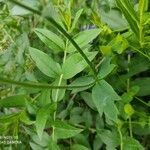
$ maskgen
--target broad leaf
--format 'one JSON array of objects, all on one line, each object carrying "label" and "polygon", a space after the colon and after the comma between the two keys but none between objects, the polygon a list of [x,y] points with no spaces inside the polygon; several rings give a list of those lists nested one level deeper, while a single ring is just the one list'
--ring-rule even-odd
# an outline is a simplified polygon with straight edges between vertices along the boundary
[{"label": "broad leaf", "polygon": [[106,144],[108,150],[109,148],[111,150],[111,149],[115,150],[116,147],[120,144],[120,140],[118,132],[115,131],[117,130],[111,130],[113,131],[109,130],[101,129],[103,130],[99,130],[98,133],[98,134],[102,141]]},{"label": "broad leaf", "polygon": [[63,40],[57,35],[49,30],[45,29],[41,29],[37,28],[36,30],[35,28],[35,33],[36,33],[43,43],[44,43],[51,49],[55,52],[62,51],[65,49],[65,45]]},{"label": "broad leaf", "polygon": [[41,71],[42,72],[46,75],[50,77],[55,78],[60,74],[61,70],[60,65],[56,62],[49,56],[43,52],[37,49],[33,48],[30,47],[29,50],[30,54],[32,58],[35,62],[37,66]]},{"label": "broad leaf", "polygon": [[64,139],[72,137],[78,134],[84,130],[82,129],[80,129],[73,126],[65,122],[61,121],[55,121],[54,124],[55,130],[54,131],[56,132],[54,132],[57,139]]},{"label": "broad leaf", "polygon": [[70,150],[90,150],[88,148],[82,145],[78,144],[73,144],[75,145],[71,146]]},{"label": "broad leaf", "polygon": [[[82,31],[73,37],[73,38],[78,45],[79,45],[81,49],[85,48],[88,44],[90,42],[96,38],[100,33],[100,29],[92,29],[90,30]],[[75,47],[70,43],[69,43],[67,51],[69,52],[73,52],[76,51]]]},{"label": "broad leaf", "polygon": [[137,140],[130,137],[128,137],[124,139],[123,142],[123,146],[124,150],[144,150],[144,148]]},{"label": "broad leaf", "polygon": [[[74,80],[69,86],[81,86],[89,84],[92,84],[94,82],[94,78],[90,76],[84,76],[80,77]],[[90,86],[85,87],[74,89],[73,88],[72,93],[76,93],[90,88],[92,85]]]},{"label": "broad leaf", "polygon": [[[101,80],[99,84],[95,85],[93,89],[92,90],[92,95],[93,101],[100,115],[100,117],[103,113],[104,112],[106,116],[110,119],[114,121],[117,121],[117,117],[118,113],[117,109],[114,104],[115,99],[116,100],[120,100],[120,98],[110,85],[105,81],[103,80]],[[109,105],[109,109],[108,107]]]},{"label": "broad leaf", "polygon": [[116,9],[110,9],[110,11],[108,12],[104,12],[106,11],[101,10],[101,16],[102,22],[106,23],[109,27],[113,29],[119,31],[117,30],[122,30],[127,28],[128,27],[127,22],[122,16],[120,12]]},{"label": "broad leaf", "polygon": [[98,77],[101,79],[105,78],[106,76],[110,74],[113,69],[114,69],[116,65],[110,63],[112,58],[110,57],[106,57],[102,63],[100,69],[99,74],[98,72]]},{"label": "broad leaf", "polygon": [[96,110],[97,110],[95,105],[92,99],[92,94],[88,92],[83,92],[82,91],[81,96],[85,102],[91,109]]},{"label": "broad leaf", "polygon": [[57,143],[56,144],[56,140],[55,142],[51,137],[49,140],[48,146],[49,150],[60,150],[60,149]]},{"label": "broad leaf", "polygon": [[[16,5],[12,8],[11,13],[12,15],[17,16],[22,16],[31,14],[32,12],[17,5]],[[21,1],[26,5],[29,5],[30,3],[30,7],[35,8],[33,9],[37,9],[37,1],[35,0],[29,1],[31,0],[25,0]]]},{"label": "broad leaf", "polygon": [[[73,54],[69,57],[68,57],[62,67],[63,77],[64,79],[68,79],[73,77],[77,74],[83,70],[88,66],[86,62],[82,56],[78,53],[74,53],[76,54]],[[97,54],[97,52],[85,52],[85,54],[91,62],[94,59]]]}]

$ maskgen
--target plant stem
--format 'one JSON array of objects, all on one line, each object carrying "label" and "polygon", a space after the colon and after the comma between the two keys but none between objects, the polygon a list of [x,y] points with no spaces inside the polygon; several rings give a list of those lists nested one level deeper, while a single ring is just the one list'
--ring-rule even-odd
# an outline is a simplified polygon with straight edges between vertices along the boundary
[{"label": "plant stem", "polygon": [[118,129],[118,130],[120,138],[120,150],[123,150],[123,137],[119,126]]},{"label": "plant stem", "polygon": [[[132,130],[131,116],[129,116],[129,129],[130,137],[132,138],[133,137]],[[127,70],[129,73],[130,69],[129,71],[129,65],[131,61],[131,57],[129,53],[128,56],[127,60],[128,66]],[[131,78],[127,79],[127,92],[129,92],[130,88],[130,79]]]},{"label": "plant stem", "polygon": [[[64,64],[66,59],[67,53],[68,40],[67,38],[66,43],[65,50],[64,51],[63,64]],[[54,102],[57,102],[59,94],[59,88],[58,90],[57,88],[55,97]],[[55,126],[52,126],[53,131],[52,134],[52,138],[54,142],[55,140]],[[63,74],[61,74],[59,79],[58,86],[60,86],[62,82],[63,78]],[[56,112],[55,110],[53,117],[54,123],[56,119]]]},{"label": "plant stem", "polygon": [[29,83],[27,82],[23,82],[15,81],[13,80],[0,77],[0,83],[13,85],[17,85],[19,86],[31,88],[44,89],[73,89],[85,87],[91,86],[95,84],[95,81],[92,83],[86,85],[76,86],[68,86],[70,85],[62,86],[55,86],[48,84],[39,83],[33,82]]},{"label": "plant stem", "polygon": [[148,107],[150,107],[150,104],[145,102],[139,98],[137,97],[134,98],[138,100],[138,101],[142,103]]},{"label": "plant stem", "polygon": [[130,116],[129,119],[129,127],[130,137],[133,138],[132,129],[132,121]]}]

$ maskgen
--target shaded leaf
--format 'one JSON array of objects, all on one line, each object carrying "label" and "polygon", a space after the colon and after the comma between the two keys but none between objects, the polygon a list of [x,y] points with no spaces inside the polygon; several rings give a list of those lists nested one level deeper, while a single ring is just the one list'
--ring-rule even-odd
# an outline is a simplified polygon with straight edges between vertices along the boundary
[{"label": "shaded leaf", "polygon": [[128,137],[124,139],[123,142],[123,146],[124,150],[144,150],[144,148],[136,139],[129,137]]},{"label": "shaded leaf", "polygon": [[114,101],[116,100],[120,100],[120,98],[110,85],[105,81],[103,80],[101,80],[99,84],[95,85],[93,89],[92,90],[92,98],[94,103],[97,108],[98,111],[100,115],[100,117],[103,113],[104,112],[106,116],[110,119],[114,121],[117,121],[117,117],[118,113],[116,106],[114,105]]},{"label": "shaded leaf", "polygon": [[73,144],[75,145],[71,146],[70,150],[90,150],[88,148],[82,145],[78,144]]},{"label": "shaded leaf", "polygon": [[36,127],[37,133],[40,139],[42,138],[44,127],[45,129],[46,122],[50,113],[54,112],[56,109],[56,103],[52,103],[54,104],[49,104],[39,109],[37,113],[35,125]]},{"label": "shaded leaf", "polygon": [[[80,77],[74,80],[69,86],[81,86],[89,84],[92,84],[94,82],[94,78],[90,76],[84,76]],[[76,93],[87,89],[91,87],[92,86],[88,86],[86,87],[75,89],[72,90],[72,93]]]},{"label": "shaded leaf", "polygon": [[55,135],[57,139],[64,139],[72,137],[78,134],[84,130],[82,129],[80,129],[73,126],[65,122],[61,121],[55,121],[54,123],[55,131]]}]

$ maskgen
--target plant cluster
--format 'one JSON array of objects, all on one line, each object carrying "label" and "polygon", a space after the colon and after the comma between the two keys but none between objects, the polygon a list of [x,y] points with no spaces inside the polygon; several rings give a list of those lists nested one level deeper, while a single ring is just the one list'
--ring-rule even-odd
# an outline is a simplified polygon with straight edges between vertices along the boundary
[{"label": "plant cluster", "polygon": [[[21,0],[0,0],[0,84],[0,147],[5,150],[9,149],[34,150],[115,150],[146,150],[150,149],[150,113],[149,109],[150,105],[150,79],[149,75],[150,61],[150,2],[147,0],[81,0],[54,0],[50,1],[46,0]],[[6,139],[7,136],[21,141],[21,144],[10,144]]]}]

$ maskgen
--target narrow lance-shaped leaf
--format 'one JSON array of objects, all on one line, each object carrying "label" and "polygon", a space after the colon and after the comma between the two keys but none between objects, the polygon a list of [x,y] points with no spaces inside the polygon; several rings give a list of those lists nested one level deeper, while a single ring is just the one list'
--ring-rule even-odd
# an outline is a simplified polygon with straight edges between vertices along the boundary
[{"label": "narrow lance-shaped leaf", "polygon": [[[73,37],[73,38],[75,41],[80,47],[81,48],[83,49],[84,48],[88,45],[88,43],[95,39],[100,33],[102,31],[99,29],[89,29],[91,30],[87,30],[79,32],[78,34]],[[71,44],[73,43],[69,43],[67,50],[67,52],[72,52],[76,51],[75,47]]]},{"label": "narrow lance-shaped leaf", "polygon": [[43,42],[51,49],[55,52],[63,51],[65,49],[65,45],[63,40],[57,35],[49,30],[45,29],[41,29],[37,28],[36,30],[35,28],[35,32],[41,40]]},{"label": "narrow lance-shaped leaf", "polygon": [[116,0],[116,2],[118,6],[121,10],[129,24],[132,30],[136,35],[139,39],[139,30],[138,26],[139,20],[135,11],[130,1],[128,0]]},{"label": "narrow lance-shaped leaf", "polygon": [[37,49],[33,48],[30,47],[29,50],[30,54],[32,58],[35,62],[37,66],[41,71],[42,72],[46,75],[50,77],[55,78],[60,74],[61,70],[61,69],[60,65],[56,62],[49,56],[45,53]]},{"label": "narrow lance-shaped leaf", "polygon": [[83,9],[80,9],[76,14],[71,27],[71,31],[74,30],[75,26],[76,26],[77,22],[83,11]]},{"label": "narrow lance-shaped leaf", "polygon": [[6,108],[11,107],[24,107],[25,106],[26,96],[24,95],[15,95],[13,96],[7,97],[1,100],[0,101],[0,107]]},{"label": "narrow lance-shaped leaf", "polygon": [[140,36],[139,39],[140,37],[139,41],[140,39],[140,44],[143,44],[144,40],[144,33],[143,28],[144,24],[143,26],[144,22],[144,16],[145,18],[144,14],[145,12],[148,8],[148,0],[140,0],[139,2],[139,6],[138,10],[140,23],[139,24],[139,32]]}]

